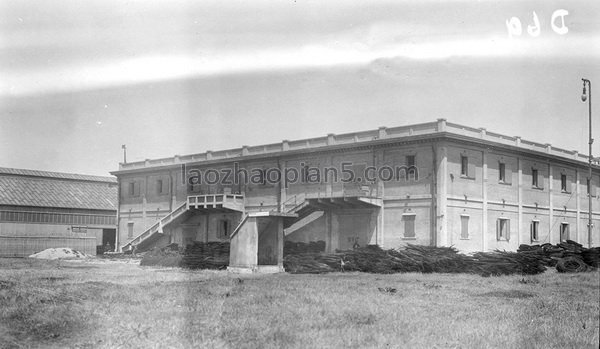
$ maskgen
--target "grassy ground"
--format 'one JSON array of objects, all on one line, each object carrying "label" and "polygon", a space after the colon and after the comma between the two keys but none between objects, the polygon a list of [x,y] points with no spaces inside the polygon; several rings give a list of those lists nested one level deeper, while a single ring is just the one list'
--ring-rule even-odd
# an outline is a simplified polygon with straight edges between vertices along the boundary
[{"label": "grassy ground", "polygon": [[599,273],[561,274],[551,271],[535,276],[482,277],[473,275],[425,274],[378,275],[355,273],[342,273],[318,275],[233,275],[220,271],[190,271],[148,268],[122,262],[106,261],[87,262],[45,261],[22,259],[0,259],[0,348],[54,347],[93,348],[504,348],[592,348],[598,347]]}]

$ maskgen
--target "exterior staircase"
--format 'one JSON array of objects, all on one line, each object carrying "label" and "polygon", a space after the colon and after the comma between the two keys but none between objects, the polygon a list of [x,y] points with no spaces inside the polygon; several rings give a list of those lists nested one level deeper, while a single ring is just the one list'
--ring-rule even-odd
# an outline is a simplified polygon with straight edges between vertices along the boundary
[{"label": "exterior staircase", "polygon": [[164,235],[163,228],[177,219],[181,218],[191,211],[198,212],[244,212],[244,196],[237,194],[213,194],[188,196],[186,201],[178,206],[165,216],[157,220],[153,225],[121,247],[123,251],[130,250],[134,248],[140,250],[144,250],[154,242],[158,241]]}]

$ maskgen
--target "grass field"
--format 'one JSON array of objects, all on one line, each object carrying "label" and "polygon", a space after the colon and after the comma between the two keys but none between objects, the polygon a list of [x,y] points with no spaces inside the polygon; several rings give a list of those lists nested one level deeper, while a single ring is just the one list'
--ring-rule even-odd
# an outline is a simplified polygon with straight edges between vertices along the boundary
[{"label": "grass field", "polygon": [[24,259],[0,259],[0,347],[5,348],[361,348],[598,348],[599,273],[559,274],[552,270],[537,276],[482,277],[473,275],[441,274],[408,274],[380,275],[356,273],[341,273],[317,275],[235,275],[222,271],[194,271],[148,268],[129,263],[100,261],[90,262],[45,261]]}]

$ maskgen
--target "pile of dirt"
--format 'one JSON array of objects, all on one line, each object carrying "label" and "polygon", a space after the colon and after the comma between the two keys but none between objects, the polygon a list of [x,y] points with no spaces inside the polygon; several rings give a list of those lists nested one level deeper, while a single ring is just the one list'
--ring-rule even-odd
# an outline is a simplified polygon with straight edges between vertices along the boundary
[{"label": "pile of dirt", "polygon": [[597,268],[600,264],[600,247],[586,248],[574,241],[570,240],[554,245],[548,243],[540,245],[529,245],[523,244],[519,246],[518,252],[521,254],[535,257],[542,261],[547,266],[556,267],[559,272],[581,272]]},{"label": "pile of dirt", "polygon": [[90,258],[90,256],[78,251],[66,247],[64,248],[50,248],[34,254],[30,255],[29,258],[46,259],[50,260],[63,259],[81,259]]}]

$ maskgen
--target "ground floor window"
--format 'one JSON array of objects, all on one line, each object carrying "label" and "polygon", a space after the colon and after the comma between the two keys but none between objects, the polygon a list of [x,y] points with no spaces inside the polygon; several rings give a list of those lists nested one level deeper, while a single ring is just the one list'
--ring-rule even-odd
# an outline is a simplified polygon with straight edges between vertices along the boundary
[{"label": "ground floor window", "polygon": [[569,224],[565,222],[564,222],[560,224],[560,241],[563,242],[569,239]]},{"label": "ground floor window", "polygon": [[133,222],[129,222],[127,225],[127,233],[128,238],[133,238],[133,230],[134,224]]},{"label": "ground floor window", "polygon": [[508,241],[510,238],[510,220],[507,218],[498,218],[497,221],[497,240],[503,240]]},{"label": "ground floor window", "polygon": [[534,219],[531,223],[530,228],[530,237],[532,242],[535,242],[539,240],[539,221],[535,220]]},{"label": "ground floor window", "polygon": [[468,239],[469,237],[469,218],[471,218],[467,215],[461,215],[461,239]]},{"label": "ground floor window", "polygon": [[218,221],[217,232],[217,237],[220,239],[225,239],[229,237],[230,231],[230,224],[228,220],[226,219],[222,219]]},{"label": "ground floor window", "polygon": [[415,236],[415,215],[403,215],[402,220],[403,218],[404,224],[404,238],[414,238]]}]

